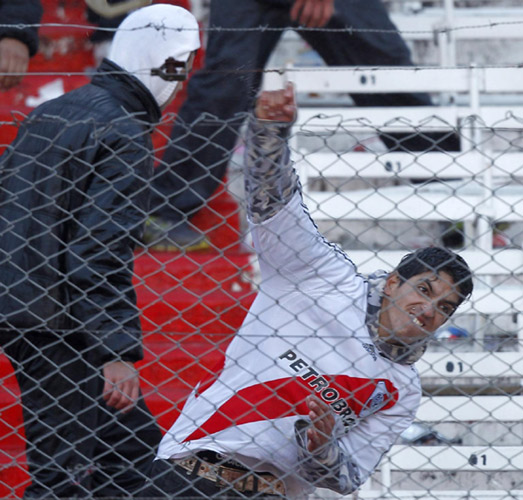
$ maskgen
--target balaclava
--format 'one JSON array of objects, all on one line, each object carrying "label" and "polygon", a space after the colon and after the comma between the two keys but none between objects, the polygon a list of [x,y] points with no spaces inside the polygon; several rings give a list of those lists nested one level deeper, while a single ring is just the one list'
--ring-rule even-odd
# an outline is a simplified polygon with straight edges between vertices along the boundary
[{"label": "balaclava", "polygon": [[160,76],[151,76],[151,69],[161,67],[170,56],[177,61],[186,62],[192,53],[200,47],[199,30],[198,24],[194,16],[187,10],[177,6],[165,4],[156,4],[136,10],[126,17],[116,31],[108,58],[136,77],[147,87],[161,107],[168,101],[179,82],[163,80]]}]

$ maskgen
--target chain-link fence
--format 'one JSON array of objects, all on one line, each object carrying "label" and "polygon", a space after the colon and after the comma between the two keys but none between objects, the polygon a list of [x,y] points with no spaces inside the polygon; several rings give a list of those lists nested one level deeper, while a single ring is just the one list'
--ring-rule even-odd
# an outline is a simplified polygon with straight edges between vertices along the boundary
[{"label": "chain-link fence", "polygon": [[[1,119],[0,256],[0,497],[54,497],[299,498],[498,499],[523,498],[523,429],[521,293],[523,223],[521,69],[516,67],[376,68],[291,67],[266,71],[266,89],[294,81],[298,108],[296,121],[257,121],[249,111],[225,118],[201,112],[191,121],[172,109],[161,117],[120,69],[105,65],[88,87],[66,93],[88,80],[80,73],[69,80],[56,72],[33,88],[11,91]],[[394,96],[385,106],[352,106],[361,96]],[[395,104],[421,91],[433,96],[398,108]],[[469,271],[457,255],[465,259],[473,274],[474,290],[470,294]],[[115,87],[112,97],[99,93]],[[282,106],[267,104],[277,114]]]}]

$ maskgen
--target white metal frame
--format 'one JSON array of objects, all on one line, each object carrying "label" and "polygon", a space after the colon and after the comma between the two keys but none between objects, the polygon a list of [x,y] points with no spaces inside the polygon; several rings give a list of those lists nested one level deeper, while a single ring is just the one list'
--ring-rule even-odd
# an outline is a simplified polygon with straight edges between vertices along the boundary
[{"label": "white metal frame", "polygon": [[455,66],[457,59],[457,42],[465,40],[484,40],[521,39],[523,35],[523,9],[515,7],[483,7],[455,8],[453,0],[443,0],[443,7],[432,7],[422,9],[418,12],[402,13],[391,13],[391,19],[398,29],[403,39],[407,41],[432,41],[438,46],[440,66]]},{"label": "white metal frame", "polygon": [[[523,86],[523,68],[480,68],[476,67],[443,69],[419,68],[345,68],[289,67],[281,71],[267,73],[265,88],[280,87],[288,80],[293,81],[298,93],[384,93],[419,91],[456,92],[467,93],[469,100],[469,106],[391,108],[306,108],[299,111],[294,137],[299,133],[324,133],[342,129],[386,131],[460,130],[465,139],[459,154],[437,153],[411,155],[410,160],[404,153],[389,153],[385,155],[366,153],[349,154],[340,156],[300,152],[295,158],[312,218],[344,220],[392,219],[409,220],[467,220],[476,224],[475,238],[479,251],[492,252],[492,239],[490,231],[493,222],[523,220],[523,196],[521,190],[507,189],[503,201],[494,196],[499,176],[506,179],[523,171],[523,154],[514,152],[505,160],[498,163],[497,157],[483,146],[481,128],[523,130],[523,108],[510,106],[481,106],[480,99],[481,94],[522,92]],[[312,168],[320,170],[314,173],[325,177],[341,175],[345,164],[347,177],[367,178],[416,175],[423,179],[450,179],[459,171],[461,180],[478,180],[480,188],[474,193],[463,192],[459,198],[452,195],[455,185],[448,187],[447,191],[440,186],[415,187],[407,186],[375,190],[364,190],[334,193],[311,192],[306,185]],[[431,169],[439,160],[440,168]]]},{"label": "white metal frame", "polygon": [[[486,106],[480,104],[480,96],[491,94],[514,94],[523,92],[523,68],[456,68],[456,40],[477,39],[523,38],[523,9],[455,9],[452,0],[444,0],[444,9],[430,9],[417,15],[392,14],[392,18],[406,40],[432,38],[440,47],[440,63],[451,68],[289,68],[268,74],[266,88],[279,87],[287,80],[293,81],[301,94],[407,92],[462,93],[468,97],[468,105],[425,108],[377,108],[313,107],[300,109],[295,132],[332,132],[341,128],[353,131],[443,130],[460,129],[466,138],[460,152],[419,154],[350,152],[340,155],[297,151],[295,159],[313,218],[359,220],[397,218],[407,220],[466,220],[477,225],[476,248],[461,252],[472,268],[479,283],[470,301],[460,308],[460,314],[490,315],[520,313],[523,307],[523,293],[518,285],[492,287],[492,276],[512,276],[523,271],[523,251],[519,249],[493,251],[490,228],[495,221],[523,220],[523,187],[514,186],[497,203],[493,196],[499,183],[523,174],[523,153],[512,152],[499,156],[484,148],[481,139],[481,127],[523,130],[523,109],[519,106]],[[523,469],[523,446],[411,446],[399,445],[392,448],[381,465],[382,488],[376,489],[363,488],[352,498],[365,499],[383,498],[457,500],[472,498],[479,500],[502,500],[523,497],[523,491],[490,490],[486,491],[396,491],[392,483],[392,471],[519,471]],[[519,342],[515,352],[428,352],[417,365],[421,379],[456,380],[495,380],[509,377],[523,380],[523,364],[521,356],[523,335],[518,325]],[[440,396],[423,398],[417,418],[425,422],[519,422],[523,411],[523,396],[497,396]],[[391,178],[441,180],[452,190],[451,179],[479,180],[483,188],[475,193],[465,193],[459,202],[453,201],[442,189],[425,192],[416,185],[334,193],[311,191],[306,182],[311,175],[326,177]],[[379,268],[393,269],[405,251],[350,251],[349,255],[363,274]],[[319,490],[317,498],[340,498],[335,493]],[[473,29],[454,29],[466,26],[477,26]]]}]

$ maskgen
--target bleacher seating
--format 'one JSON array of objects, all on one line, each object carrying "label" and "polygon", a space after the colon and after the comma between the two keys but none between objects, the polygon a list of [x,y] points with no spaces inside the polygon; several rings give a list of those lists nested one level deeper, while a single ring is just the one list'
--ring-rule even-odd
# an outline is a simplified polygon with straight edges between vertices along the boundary
[{"label": "bleacher seating", "polygon": [[458,52],[463,41],[483,41],[498,42],[502,40],[522,40],[523,9],[516,7],[499,6],[495,4],[488,6],[476,6],[470,5],[465,8],[458,8],[454,6],[454,1],[446,1],[434,6],[423,7],[416,11],[402,12],[401,8],[391,14],[391,19],[407,43],[425,42],[436,46],[438,55],[438,66],[455,66],[458,61]]},{"label": "bleacher seating", "polygon": [[[463,441],[475,441],[475,444],[419,445],[397,444],[383,458],[377,473],[357,492],[357,498],[367,500],[380,498],[425,500],[429,499],[460,500],[466,498],[486,500],[500,500],[506,498],[520,498],[523,493],[523,489],[517,481],[523,458],[523,446],[492,444],[493,439],[501,435],[511,434],[517,440],[520,418],[523,407],[522,396],[498,396],[435,396],[423,397],[416,421],[433,425],[452,422],[461,427],[459,438]],[[473,483],[473,474],[484,473],[511,473],[515,487],[511,489],[509,497],[499,481],[493,481],[494,488],[482,488],[471,491]],[[347,498],[320,488],[314,498],[325,500]],[[486,425],[495,425],[499,427],[495,433],[485,433]]]},{"label": "bleacher seating", "polygon": [[[456,7],[457,1],[451,0],[442,0],[433,2],[396,0],[386,2],[390,11],[390,18],[403,38],[410,47],[416,64],[429,65],[435,67],[452,67],[474,61],[477,56],[484,62],[492,59],[485,48],[494,48],[493,53],[499,53],[501,43],[505,47],[510,47],[509,43],[522,41],[523,8],[519,6],[510,6],[496,2],[469,2],[466,6]],[[287,46],[281,49],[284,59],[292,59],[287,55],[292,52],[292,46],[308,55],[307,47],[303,43],[297,33],[290,31],[285,33],[283,43]],[[482,55],[470,47],[477,42],[482,43]],[[303,65],[299,57],[294,57],[299,65]]]},{"label": "bleacher seating", "polygon": [[[522,175],[523,154],[503,141],[506,134],[521,132],[522,108],[506,101],[483,103],[479,96],[521,92],[523,73],[520,69],[469,68],[444,70],[392,68],[326,68],[289,67],[280,75],[272,71],[266,87],[281,86],[280,79],[294,81],[298,94],[425,91],[463,93],[468,99],[467,105],[426,108],[356,108],[318,104],[300,108],[294,131],[292,148],[312,217],[318,220],[380,222],[384,220],[404,220],[416,224],[423,220],[469,221],[473,232],[467,235],[466,247],[460,252],[470,264],[475,275],[476,287],[473,295],[453,319],[471,315],[494,325],[497,318],[508,314],[513,320],[514,338],[500,352],[492,351],[479,333],[463,343],[439,342],[435,351],[427,353],[417,365],[425,395],[417,419],[434,424],[466,424],[469,428],[479,422],[502,426],[517,423],[523,407],[520,395],[523,382],[522,350],[523,334],[520,318],[523,296],[518,276],[523,274],[523,252],[520,248],[492,249],[494,224],[501,221],[522,222],[523,190],[518,180]],[[470,474],[487,471],[491,474],[508,474],[513,481],[515,498],[523,492],[517,479],[523,457],[522,443],[500,444],[487,438],[482,445],[452,444],[433,446],[395,445],[383,459],[378,473],[357,493],[357,498],[446,499],[476,498],[501,500],[508,493],[500,486],[475,487]],[[348,138],[363,132],[410,131],[414,133],[435,130],[458,131],[462,139],[459,152],[397,153],[366,151],[337,151],[327,145],[335,133]],[[347,249],[348,253],[362,273],[394,268],[405,251]],[[329,187],[332,179],[342,186],[357,178],[363,187],[343,188]],[[307,150],[307,137],[322,135],[327,139],[317,148],[317,141]],[[497,135],[502,145],[486,143],[484,131]],[[340,498],[331,492],[319,489],[315,498]]]},{"label": "bleacher seating", "polygon": [[[433,376],[440,378],[439,394],[444,394],[455,384],[467,379],[476,379],[476,384],[471,392],[461,388],[459,395],[433,395],[423,397],[416,419],[416,423],[428,425],[430,429],[444,425],[447,430],[454,429],[456,442],[445,444],[395,444],[383,458],[377,472],[358,492],[356,498],[367,500],[381,498],[426,500],[431,499],[460,500],[466,498],[486,500],[501,500],[506,498],[521,498],[523,490],[520,480],[520,472],[523,462],[523,447],[521,443],[521,416],[523,409],[523,399],[521,395],[523,368],[520,352],[486,353],[447,353],[435,352],[426,354],[417,365],[425,388],[424,377]],[[344,497],[320,488],[314,498],[325,500],[330,499],[355,498],[351,496]],[[513,395],[503,391],[503,380],[507,377],[515,377],[517,381]],[[479,388],[488,384],[494,395],[481,395]],[[485,483],[484,477],[494,478],[485,486],[478,488],[477,482]],[[506,484],[511,484],[510,493],[511,497],[507,497]]]},{"label": "bleacher seating", "polygon": [[[462,342],[440,342],[437,351],[427,353],[418,364],[425,395],[417,419],[432,425],[464,425],[469,431],[475,425],[498,426],[500,432],[518,424],[523,407],[521,399],[523,334],[520,319],[523,296],[517,276],[523,273],[523,253],[520,248],[492,251],[492,232],[496,221],[522,221],[521,184],[523,157],[517,148],[510,148],[510,139],[503,141],[503,134],[520,133],[522,112],[519,101],[484,97],[521,93],[523,73],[519,68],[450,68],[444,69],[288,67],[282,78],[278,72],[268,73],[267,88],[281,85],[282,81],[293,81],[304,105],[299,111],[292,147],[311,214],[317,220],[342,221],[424,220],[469,221],[468,247],[461,252],[473,269],[476,277],[476,288],[471,300],[460,309],[457,317],[473,316],[493,324],[498,316],[512,316],[515,337],[503,353],[490,351],[482,337]],[[511,498],[521,498],[523,490],[518,478],[523,452],[520,441],[517,446],[498,444],[488,426],[482,445],[394,446],[384,458],[378,473],[354,498],[451,499],[468,498],[498,500],[508,497],[502,483],[476,486],[477,471],[488,471],[489,477],[509,476]],[[407,40],[438,39],[442,65],[454,64],[457,40],[496,36],[522,38],[517,14],[499,9],[500,17],[487,19],[483,29],[444,31],[445,22],[453,21],[452,27],[482,24],[479,17],[463,18],[464,11],[445,19],[442,10],[429,14],[392,16]],[[462,151],[420,154],[341,150],[337,152],[324,147],[336,133],[346,137],[348,143],[357,134],[404,131],[419,132],[438,130],[460,131]],[[460,105],[432,108],[360,109],[339,104],[331,97],[327,104],[308,97],[363,92],[405,92],[410,91],[461,94]],[[405,251],[369,250],[349,250],[348,254],[364,274],[379,268],[392,269]],[[499,133],[499,143],[486,142],[481,132]],[[307,150],[306,138],[318,135],[325,137],[324,144],[316,142]],[[335,187],[349,185],[351,178],[360,180],[360,187],[349,190]],[[340,498],[331,492],[318,490],[315,498]],[[514,21],[509,30],[501,29]]]},{"label": "bleacher seating", "polygon": [[[298,93],[343,93],[433,91],[467,92],[469,99],[468,106],[394,108],[310,107],[299,109],[292,146],[305,193],[306,201],[314,219],[347,220],[402,220],[406,221],[435,220],[473,222],[476,234],[468,234],[469,241],[474,240],[478,250],[488,252],[492,246],[492,231],[496,222],[521,221],[523,216],[522,187],[513,181],[522,174],[521,167],[523,157],[517,149],[510,146],[510,132],[520,133],[522,127],[518,117],[523,116],[522,109],[508,104],[487,106],[480,104],[480,95],[521,91],[523,80],[523,71],[519,68],[457,68],[438,71],[420,68],[330,68],[320,71],[315,67],[290,67],[282,73],[270,72],[265,82],[268,88],[282,84],[282,79],[294,81]],[[400,132],[421,133],[436,130],[460,133],[462,149],[456,153],[440,152],[417,154],[337,151],[325,146],[309,152],[300,145],[300,138],[314,135],[328,138],[337,133],[348,139],[361,132]],[[347,182],[357,179],[371,187],[370,179],[383,179],[395,182],[392,187],[343,190],[314,190],[309,185],[309,178],[320,178],[322,186],[329,185],[332,178],[341,178]],[[486,140],[484,131],[502,141],[503,148]],[[403,179],[416,179],[425,183],[395,185]],[[501,160],[506,152],[510,156]]]}]

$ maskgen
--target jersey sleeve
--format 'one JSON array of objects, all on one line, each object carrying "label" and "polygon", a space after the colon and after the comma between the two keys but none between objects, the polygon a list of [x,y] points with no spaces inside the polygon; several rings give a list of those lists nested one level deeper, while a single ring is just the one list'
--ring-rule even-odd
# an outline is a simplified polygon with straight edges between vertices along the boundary
[{"label": "jersey sleeve", "polygon": [[295,424],[298,447],[299,469],[301,476],[316,487],[329,489],[345,495],[354,491],[362,485],[376,469],[384,455],[390,450],[401,434],[413,421],[419,405],[420,395],[411,394],[401,406],[396,405],[392,409],[377,413],[361,420],[359,424],[343,436],[339,436],[341,426],[336,428],[331,442],[316,454],[311,454],[307,449],[306,430],[308,426],[302,419]]},{"label": "jersey sleeve", "polygon": [[318,230],[303,202],[298,178],[291,161],[286,139],[290,125],[251,120],[248,136],[245,175],[246,193],[249,219],[254,247],[258,255],[263,283],[282,289],[295,289],[297,285],[322,288],[326,285],[334,286],[356,273],[354,266],[344,253],[334,245],[325,240]]}]

